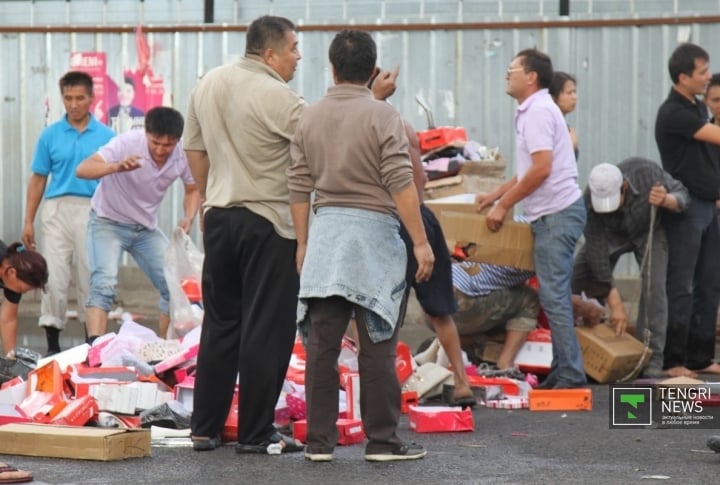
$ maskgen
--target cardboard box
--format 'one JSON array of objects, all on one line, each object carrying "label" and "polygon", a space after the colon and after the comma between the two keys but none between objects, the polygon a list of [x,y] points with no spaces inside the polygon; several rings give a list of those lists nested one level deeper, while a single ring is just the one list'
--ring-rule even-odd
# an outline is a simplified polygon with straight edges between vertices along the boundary
[{"label": "cardboard box", "polygon": [[151,456],[150,430],[146,429],[132,430],[116,428],[71,427],[18,423],[0,426],[0,454],[48,457],[107,461],[148,456]]},{"label": "cardboard box", "polygon": [[464,181],[463,175],[458,174],[458,175],[438,179],[427,182],[424,187],[424,199],[437,199],[461,194],[469,192],[465,188],[463,183]]},{"label": "cardboard box", "polygon": [[567,411],[592,410],[592,390],[588,388],[580,388],[576,389],[548,389],[550,390],[534,389],[530,390],[529,395],[529,409],[532,411]]},{"label": "cardboard box", "polygon": [[199,349],[199,344],[195,344],[180,352],[160,362],[154,366],[155,373],[159,374],[173,368],[178,367],[189,362],[190,361],[196,359]]},{"label": "cardboard box", "polygon": [[647,363],[651,357],[652,353],[651,349],[646,349],[642,343],[627,333],[621,337],[616,336],[614,328],[604,323],[591,328],[587,327],[576,327],[576,332],[583,356],[585,373],[599,383],[615,382],[623,378],[637,368],[642,369]]},{"label": "cardboard box", "polygon": [[26,415],[18,405],[12,404],[6,404],[0,403],[0,425],[11,423],[26,422],[30,422],[33,420]]},{"label": "cardboard box", "polygon": [[360,404],[360,376],[358,372],[346,372],[342,377],[343,386],[346,392],[347,408],[346,414],[349,419],[361,419]]},{"label": "cardboard box", "polygon": [[470,431],[474,431],[474,424],[472,410],[468,408],[463,409],[459,407],[439,406],[410,406],[408,415],[409,425],[410,429],[419,433],[434,432],[449,432]]},{"label": "cardboard box", "polygon": [[53,425],[76,426],[84,426],[98,414],[98,406],[94,398],[90,396],[84,396],[71,401],[50,421]]},{"label": "cardboard box", "polygon": [[439,221],[451,252],[459,241],[465,244],[472,243],[476,246],[469,256],[469,260],[480,262],[511,266],[522,269],[534,270],[533,255],[533,237],[529,224],[516,222],[509,219],[505,220],[500,230],[496,232],[491,231],[487,228],[485,215],[477,213],[476,207],[474,203],[475,194],[461,194],[461,195],[426,201],[426,206],[431,209]]},{"label": "cardboard box", "polygon": [[550,331],[547,329],[535,329],[529,333],[527,338],[517,355],[515,361],[515,365],[524,372],[530,372],[540,374],[546,374],[550,372],[552,361],[552,343]]},{"label": "cardboard box", "polygon": [[[344,446],[364,442],[365,436],[361,421],[356,419],[347,419],[339,418],[336,423],[338,434],[337,444]],[[307,420],[304,419],[293,422],[293,437],[301,442],[306,443],[307,439]]]},{"label": "cardboard box", "polygon": [[426,183],[424,189],[424,196],[425,200],[435,199],[467,193],[490,193],[506,181],[506,161],[498,154],[497,158],[490,160],[474,161],[466,160],[457,175],[436,179]]},{"label": "cardboard box", "polygon": [[462,127],[443,126],[426,130],[421,130],[417,132],[418,141],[422,153],[426,153],[434,149],[446,146],[457,141],[467,141],[467,135],[466,130]]}]

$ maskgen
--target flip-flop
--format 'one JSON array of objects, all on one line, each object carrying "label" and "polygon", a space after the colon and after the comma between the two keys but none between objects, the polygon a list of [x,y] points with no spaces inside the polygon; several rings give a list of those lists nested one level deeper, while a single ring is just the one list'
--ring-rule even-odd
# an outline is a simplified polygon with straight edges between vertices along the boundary
[{"label": "flip-flop", "polygon": [[21,483],[30,482],[34,480],[33,474],[31,472],[20,470],[12,470],[10,471],[4,471],[0,472],[0,484],[4,484]]}]

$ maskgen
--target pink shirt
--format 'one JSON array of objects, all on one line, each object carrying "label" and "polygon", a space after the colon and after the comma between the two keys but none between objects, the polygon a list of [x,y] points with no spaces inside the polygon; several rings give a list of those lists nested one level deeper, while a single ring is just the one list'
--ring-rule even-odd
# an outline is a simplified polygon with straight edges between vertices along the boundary
[{"label": "pink shirt", "polygon": [[150,229],[157,228],[157,212],[164,195],[175,180],[180,179],[186,184],[195,184],[181,142],[179,142],[164,165],[160,169],[153,160],[149,152],[145,130],[132,130],[119,135],[98,150],[98,154],[108,163],[116,163],[129,156],[136,155],[141,158],[141,167],[132,171],[110,174],[103,177],[91,201],[92,208],[98,216],[122,223],[138,224]]},{"label": "pink shirt", "polygon": [[577,181],[578,173],[576,160],[567,124],[560,110],[550,96],[547,89],[542,89],[529,97],[517,108],[515,120],[516,142],[516,172],[518,180],[522,179],[532,165],[532,154],[541,151],[552,150],[552,165],[550,174],[538,188],[523,200],[524,214],[531,222],[545,215],[556,213],[566,208],[582,196]]}]

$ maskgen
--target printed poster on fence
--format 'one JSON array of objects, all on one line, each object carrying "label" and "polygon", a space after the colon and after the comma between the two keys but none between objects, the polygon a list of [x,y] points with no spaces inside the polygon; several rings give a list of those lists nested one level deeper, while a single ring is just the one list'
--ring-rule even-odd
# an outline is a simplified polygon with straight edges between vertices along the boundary
[{"label": "printed poster on fence", "polygon": [[143,129],[145,113],[152,108],[163,104],[165,90],[162,76],[154,74],[151,64],[152,51],[142,31],[142,26],[138,26],[136,33],[136,41],[137,63],[135,67],[122,69],[122,79],[114,79],[107,74],[106,52],[71,52],[70,69],[85,71],[93,77],[95,98],[91,110],[97,119],[111,127],[117,133],[122,133],[131,129]]}]

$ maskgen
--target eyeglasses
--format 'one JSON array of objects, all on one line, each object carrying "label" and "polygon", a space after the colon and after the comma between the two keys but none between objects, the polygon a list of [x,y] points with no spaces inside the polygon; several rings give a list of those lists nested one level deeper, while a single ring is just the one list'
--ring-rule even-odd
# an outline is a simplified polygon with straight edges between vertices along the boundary
[{"label": "eyeglasses", "polygon": [[523,67],[517,67],[513,68],[509,68],[506,70],[506,74],[509,76],[510,74],[514,72],[525,71],[525,68]]}]

